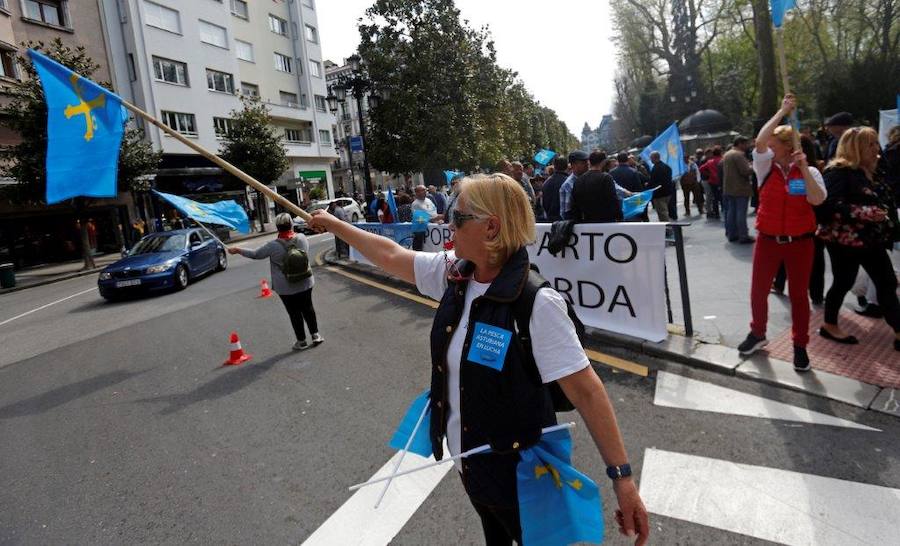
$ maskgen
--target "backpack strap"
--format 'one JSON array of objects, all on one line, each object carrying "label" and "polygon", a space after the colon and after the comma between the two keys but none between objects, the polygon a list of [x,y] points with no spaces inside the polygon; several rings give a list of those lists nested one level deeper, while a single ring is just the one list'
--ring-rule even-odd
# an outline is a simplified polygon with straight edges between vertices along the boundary
[{"label": "backpack strap", "polygon": [[538,368],[533,355],[530,331],[530,321],[537,293],[542,288],[550,286],[549,282],[532,269],[528,273],[528,278],[519,296],[513,304],[513,316],[517,332],[516,337],[523,349],[525,356],[526,370],[536,384],[543,384]]}]

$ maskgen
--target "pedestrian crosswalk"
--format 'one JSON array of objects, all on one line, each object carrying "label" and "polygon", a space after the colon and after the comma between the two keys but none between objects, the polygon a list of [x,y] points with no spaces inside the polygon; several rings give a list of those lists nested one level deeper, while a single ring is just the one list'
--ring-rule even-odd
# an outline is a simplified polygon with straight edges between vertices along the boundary
[{"label": "pedestrian crosswalk", "polygon": [[[640,479],[642,499],[651,513],[765,540],[787,544],[810,545],[897,544],[900,515],[900,489],[839,479],[831,477],[653,448],[644,451]],[[847,420],[697,380],[662,371],[657,376],[654,402],[656,406],[797,422],[818,426],[845,427],[878,434],[880,430]]]}]

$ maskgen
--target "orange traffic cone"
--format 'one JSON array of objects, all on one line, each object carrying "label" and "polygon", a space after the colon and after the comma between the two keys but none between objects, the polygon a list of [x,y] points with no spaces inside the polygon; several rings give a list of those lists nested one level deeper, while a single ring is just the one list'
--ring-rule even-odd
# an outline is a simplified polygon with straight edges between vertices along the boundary
[{"label": "orange traffic cone", "polygon": [[272,292],[268,284],[267,280],[263,279],[261,281],[261,291],[258,298],[268,298],[272,296]]},{"label": "orange traffic cone", "polygon": [[230,339],[231,349],[229,358],[224,363],[224,365],[239,365],[251,359],[252,355],[244,353],[240,341],[236,332],[231,332]]}]

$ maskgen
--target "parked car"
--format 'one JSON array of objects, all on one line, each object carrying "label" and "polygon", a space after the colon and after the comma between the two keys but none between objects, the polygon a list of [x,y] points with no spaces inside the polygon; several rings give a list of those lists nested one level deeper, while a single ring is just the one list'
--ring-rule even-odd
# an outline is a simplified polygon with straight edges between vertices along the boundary
[{"label": "parked car", "polygon": [[[353,199],[349,197],[343,197],[330,200],[321,200],[312,202],[306,210],[311,213],[316,210],[327,209],[331,202],[335,201],[342,207],[346,214],[348,221],[355,223],[365,219],[365,215],[361,206]],[[294,232],[313,233],[307,226],[305,220],[299,217],[294,217]]]},{"label": "parked car", "polygon": [[227,266],[225,247],[204,230],[194,228],[152,233],[144,237],[119,260],[103,268],[98,279],[98,289],[102,297],[112,300],[130,293],[168,289],[184,289],[191,280],[210,272],[224,270]]}]

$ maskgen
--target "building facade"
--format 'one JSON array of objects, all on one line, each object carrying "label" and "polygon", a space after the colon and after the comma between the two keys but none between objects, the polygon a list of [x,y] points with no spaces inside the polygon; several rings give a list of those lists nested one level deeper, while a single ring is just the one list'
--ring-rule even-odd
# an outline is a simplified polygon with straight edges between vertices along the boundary
[{"label": "building facade", "polygon": [[583,128],[581,141],[582,149],[588,153],[596,149],[611,151],[615,146],[613,131],[614,120],[612,115],[604,115],[601,120],[597,128],[593,129],[586,123]]},{"label": "building facade", "polygon": [[[333,117],[327,108],[325,78],[314,0],[255,2],[240,0],[101,0],[104,24],[111,53],[112,79],[119,94],[210,151],[218,152],[231,125],[231,112],[241,109],[240,95],[258,97],[268,108],[277,133],[281,136],[291,166],[276,181],[263,181],[296,203],[307,201],[309,189],[319,186],[327,196],[334,196],[329,164],[336,158],[332,133]],[[252,213],[269,221],[273,204],[156,127],[147,124],[147,136],[164,157],[154,185],[161,190],[206,201],[231,198],[245,205]]]}]

